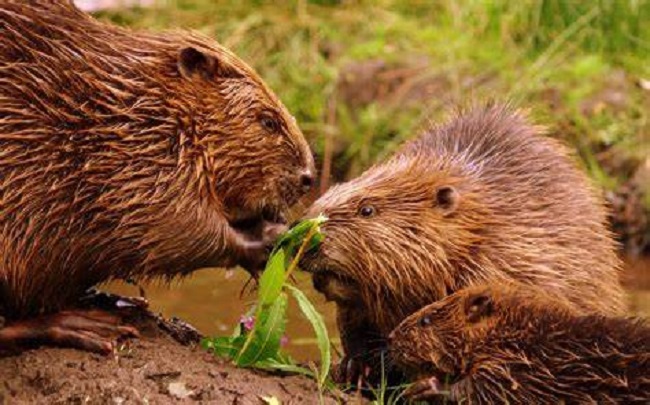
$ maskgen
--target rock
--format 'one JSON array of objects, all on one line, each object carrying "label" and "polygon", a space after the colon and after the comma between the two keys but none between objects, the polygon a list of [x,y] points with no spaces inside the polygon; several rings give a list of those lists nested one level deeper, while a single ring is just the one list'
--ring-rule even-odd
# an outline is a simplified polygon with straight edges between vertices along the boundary
[{"label": "rock", "polygon": [[183,399],[192,396],[194,391],[188,390],[184,382],[172,382],[168,384],[167,389],[168,393],[178,399]]}]

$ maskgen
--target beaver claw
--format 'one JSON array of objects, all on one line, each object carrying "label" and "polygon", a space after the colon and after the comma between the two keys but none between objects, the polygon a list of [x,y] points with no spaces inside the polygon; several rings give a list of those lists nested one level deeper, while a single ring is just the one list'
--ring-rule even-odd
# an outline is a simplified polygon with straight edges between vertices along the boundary
[{"label": "beaver claw", "polygon": [[432,377],[417,381],[411,385],[404,391],[403,396],[413,401],[424,401],[439,398],[443,395],[441,382],[435,377]]},{"label": "beaver claw", "polygon": [[23,321],[11,324],[0,330],[0,349],[26,345],[43,344],[81,349],[93,352],[108,354],[115,350],[118,340],[128,337],[139,337],[139,331],[133,327],[121,324],[121,318],[100,310],[76,310],[61,312],[51,315]]}]

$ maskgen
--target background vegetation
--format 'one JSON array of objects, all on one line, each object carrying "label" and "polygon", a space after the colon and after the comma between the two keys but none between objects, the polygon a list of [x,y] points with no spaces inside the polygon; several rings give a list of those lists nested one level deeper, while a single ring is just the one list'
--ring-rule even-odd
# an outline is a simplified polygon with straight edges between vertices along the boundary
[{"label": "background vegetation", "polygon": [[633,250],[642,251],[650,239],[647,215],[650,207],[650,0],[504,0],[372,1],[296,0],[281,2],[222,0],[175,0],[159,3],[154,7],[99,13],[99,17],[124,25],[157,30],[173,27],[192,28],[214,37],[254,66],[296,116],[319,158],[325,188],[331,176],[336,182],[357,175],[374,162],[390,153],[401,141],[411,137],[458,103],[489,98],[511,100],[530,109],[533,117],[550,128],[550,134],[572,143],[591,176],[606,190],[614,208],[616,226]]}]

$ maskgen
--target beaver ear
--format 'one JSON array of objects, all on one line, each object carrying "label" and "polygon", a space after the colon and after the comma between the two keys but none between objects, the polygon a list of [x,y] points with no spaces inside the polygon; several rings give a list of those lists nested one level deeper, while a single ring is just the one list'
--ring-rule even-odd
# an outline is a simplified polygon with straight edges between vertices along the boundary
[{"label": "beaver ear", "polygon": [[239,73],[223,64],[214,56],[200,51],[193,47],[187,47],[180,51],[177,64],[179,71],[184,78],[191,79],[195,77],[200,77],[206,80],[218,78],[231,78],[240,77]]},{"label": "beaver ear", "polygon": [[434,203],[436,207],[440,209],[446,214],[450,214],[454,212],[458,206],[460,198],[459,194],[454,187],[450,186],[441,186],[436,190]]},{"label": "beaver ear", "polygon": [[479,294],[473,295],[467,298],[465,309],[466,314],[468,322],[477,322],[483,318],[489,316],[493,311],[493,302],[490,296],[486,293],[481,293]]}]

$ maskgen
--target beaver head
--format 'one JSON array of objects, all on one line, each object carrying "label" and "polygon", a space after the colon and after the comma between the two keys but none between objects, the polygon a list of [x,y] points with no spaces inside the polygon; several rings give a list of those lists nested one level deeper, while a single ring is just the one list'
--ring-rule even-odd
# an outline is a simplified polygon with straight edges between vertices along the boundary
[{"label": "beaver head", "polygon": [[463,350],[468,332],[484,335],[487,322],[478,322],[492,310],[492,303],[486,294],[467,295],[465,289],[423,308],[406,318],[389,335],[390,358],[398,365],[417,378],[427,375],[435,375],[439,381],[447,381],[451,378],[457,378],[461,372],[463,361]]},{"label": "beaver head", "polygon": [[[557,297],[550,299],[535,289],[514,284],[490,284],[465,288],[435,303],[428,305],[409,316],[390,333],[389,340],[391,357],[397,364],[418,377],[432,375],[442,382],[452,382],[466,376],[473,370],[503,360],[504,356],[499,356],[497,352],[510,342],[524,346],[535,340],[539,334],[544,334],[545,327],[556,324],[558,319],[565,319],[575,313],[565,301]],[[494,356],[483,355],[487,350],[493,352]]]},{"label": "beaver head", "polygon": [[214,44],[208,49],[192,46],[180,49],[177,58],[178,75],[177,79],[180,96],[191,112],[185,118],[180,140],[181,157],[198,159],[208,182],[225,208],[225,214],[232,223],[246,225],[264,219],[277,220],[313,185],[315,172],[314,162],[309,148],[294,118],[254,71],[224,48]]},{"label": "beaver head", "polygon": [[[330,299],[342,305],[357,301],[365,304],[377,324],[386,326],[384,333],[388,332],[405,316],[422,305],[433,296],[442,297],[457,286],[456,273],[448,269],[460,266],[464,266],[481,239],[480,229],[485,210],[471,184],[467,184],[458,172],[429,170],[429,161],[425,156],[398,156],[385,163],[372,168],[362,176],[347,183],[333,187],[310,208],[309,215],[323,213],[329,220],[320,227],[325,237],[318,251],[312,252],[305,258],[306,269],[314,272],[314,285]],[[472,277],[472,271],[468,265],[467,273],[459,277]]]}]

